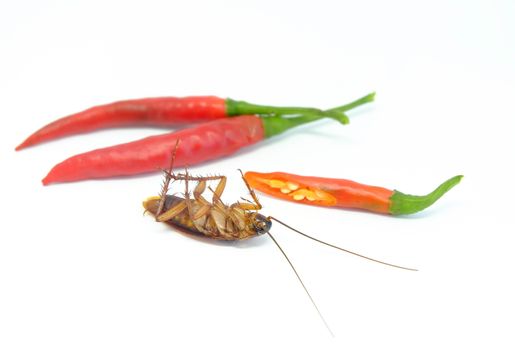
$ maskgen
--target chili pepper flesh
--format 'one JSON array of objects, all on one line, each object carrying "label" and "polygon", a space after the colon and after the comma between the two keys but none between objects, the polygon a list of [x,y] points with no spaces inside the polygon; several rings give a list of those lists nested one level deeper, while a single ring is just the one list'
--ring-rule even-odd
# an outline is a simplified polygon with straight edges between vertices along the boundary
[{"label": "chili pepper flesh", "polygon": [[282,172],[260,173],[252,171],[245,173],[245,178],[254,189],[278,198],[305,204],[329,207],[350,208],[365,210],[378,213],[396,215],[403,215],[412,214],[425,209],[434,203],[461,180],[461,175],[453,177],[444,182],[432,192],[423,196],[408,195],[396,190],[391,190],[381,187],[361,184],[350,180],[296,175]]}]

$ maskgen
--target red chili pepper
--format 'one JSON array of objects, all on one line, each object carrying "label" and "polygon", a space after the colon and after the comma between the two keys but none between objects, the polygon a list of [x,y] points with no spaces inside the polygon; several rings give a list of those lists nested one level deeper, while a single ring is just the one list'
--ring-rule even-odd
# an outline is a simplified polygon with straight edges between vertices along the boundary
[{"label": "red chili pepper", "polygon": [[55,182],[65,182],[96,178],[102,178],[126,175],[131,175],[155,171],[159,168],[165,168],[170,161],[171,153],[177,140],[181,142],[176,154],[175,166],[192,165],[231,154],[244,147],[283,132],[295,126],[322,118],[321,116],[304,116],[292,118],[274,117],[260,117],[251,115],[234,118],[217,120],[174,132],[148,137],[140,140],[96,150],[74,156],[55,166],[43,180],[45,185]]},{"label": "red chili pepper", "polygon": [[370,94],[349,104],[321,113],[306,114],[296,117],[286,118],[279,116],[260,117],[253,115],[241,116],[237,118],[219,119],[175,132],[149,137],[136,141],[91,151],[71,157],[56,165],[43,180],[44,185],[56,182],[67,182],[87,179],[131,175],[155,171],[159,168],[166,168],[170,160],[171,154],[177,140],[181,139],[181,145],[177,151],[175,166],[192,165],[205,161],[222,157],[233,153],[243,147],[251,145],[261,140],[281,133],[296,126],[324,118],[328,115],[344,124],[349,121],[344,112],[373,100],[375,94]]},{"label": "red chili pepper", "polygon": [[265,173],[247,172],[244,176],[252,188],[278,198],[305,204],[332,207],[361,209],[383,214],[402,215],[411,214],[427,208],[453,187],[460,182],[462,176],[458,175],[446,181],[428,195],[422,196],[407,195],[395,190],[394,191],[381,187],[365,185],[349,180],[317,177],[303,176],[280,172]]},{"label": "red chili pepper", "polygon": [[81,112],[64,117],[46,125],[31,135],[15,149],[19,150],[43,142],[78,133],[84,133],[103,128],[116,127],[132,125],[145,125],[168,126],[190,123],[198,123],[240,115],[253,114],[262,114],[271,115],[293,113],[324,113],[320,110],[312,108],[263,106],[230,99],[224,99],[212,96],[196,96],[194,97],[167,97],[149,98],[120,101],[90,108]]}]

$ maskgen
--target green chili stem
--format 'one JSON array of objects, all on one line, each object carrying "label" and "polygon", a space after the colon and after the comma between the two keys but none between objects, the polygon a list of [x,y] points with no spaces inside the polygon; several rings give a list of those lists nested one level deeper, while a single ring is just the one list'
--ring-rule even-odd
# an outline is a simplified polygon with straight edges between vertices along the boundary
[{"label": "green chili stem", "polygon": [[296,107],[281,107],[261,105],[252,104],[244,101],[238,101],[230,99],[226,99],[227,114],[230,116],[234,116],[250,114],[257,114],[263,116],[270,116],[277,115],[275,116],[296,115],[300,114],[305,115],[324,115],[328,117],[339,119],[342,122],[348,123],[348,118],[344,113],[344,112],[373,101],[376,93],[372,93],[350,103],[324,111],[316,108]]},{"label": "green chili stem", "polygon": [[344,112],[352,109],[367,103],[374,101],[375,97],[375,92],[374,92],[367,95],[352,102],[342,106],[329,109],[323,112],[330,117],[334,118],[337,116],[341,116],[343,124],[348,124],[349,120],[348,116]]},{"label": "green chili stem", "polygon": [[274,116],[262,117],[261,120],[262,120],[265,133],[265,138],[268,138],[284,132],[290,129],[298,126],[304,124],[308,123],[328,117],[336,120],[342,123],[342,124],[346,124],[345,120],[340,116],[329,116],[321,114],[304,114],[300,116],[287,118],[279,116]]},{"label": "green chili stem", "polygon": [[376,92],[373,92],[369,94],[350,103],[337,107],[324,111],[326,112],[345,112],[352,109],[367,103],[374,101]]},{"label": "green chili stem", "polygon": [[440,198],[453,187],[458,184],[463,177],[462,174],[449,179],[443,183],[432,192],[424,196],[418,196],[405,194],[396,190],[390,198],[391,203],[390,206],[390,213],[393,215],[403,215],[412,214],[422,210],[430,206]]},{"label": "green chili stem", "polygon": [[337,107],[326,110],[323,111],[323,114],[331,118],[338,120],[344,124],[349,124],[349,119],[345,112],[360,106],[374,101],[375,97],[375,91],[354,101],[350,103]]},{"label": "green chili stem", "polygon": [[261,105],[253,104],[243,101],[238,101],[230,99],[226,99],[226,112],[229,116],[233,116],[255,114],[288,114],[311,113],[315,113],[319,114],[323,112],[322,110],[314,108],[294,107],[281,107]]}]

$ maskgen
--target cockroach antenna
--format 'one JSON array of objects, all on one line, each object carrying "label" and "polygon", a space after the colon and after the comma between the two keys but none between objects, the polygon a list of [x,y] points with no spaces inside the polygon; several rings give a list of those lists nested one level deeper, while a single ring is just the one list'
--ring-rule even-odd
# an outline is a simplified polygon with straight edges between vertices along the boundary
[{"label": "cockroach antenna", "polygon": [[[269,215],[266,219],[269,221],[273,220],[295,232],[305,237],[317,242],[342,251],[371,261],[392,267],[412,271],[419,271],[416,269],[410,268],[397,265],[374,259],[352,251],[336,246],[313,237],[306,234]],[[334,338],[334,334],[331,330],[328,324],[310,293],[298,273],[293,264],[279,244],[269,231],[265,233],[267,233],[281,252],[289,264],[310,300],[328,331]]]},{"label": "cockroach antenna", "polygon": [[281,247],[274,237],[272,236],[270,232],[267,232],[267,233],[276,245],[283,255],[289,264],[309,298],[326,328],[328,330],[332,337],[334,337],[334,334],[323,316],[316,303],[303,282],[300,276],[296,270],[293,264],[290,260],[285,252]]},{"label": "cockroach antenna", "polygon": [[267,216],[269,220],[273,220],[277,222],[295,232],[305,237],[322,244],[339,250],[358,257],[378,263],[389,266],[405,270],[414,271],[418,271],[417,269],[405,267],[389,263],[379,260],[372,258],[366,256],[337,246],[323,241],[316,238],[308,235],[302,232],[271,216]]}]

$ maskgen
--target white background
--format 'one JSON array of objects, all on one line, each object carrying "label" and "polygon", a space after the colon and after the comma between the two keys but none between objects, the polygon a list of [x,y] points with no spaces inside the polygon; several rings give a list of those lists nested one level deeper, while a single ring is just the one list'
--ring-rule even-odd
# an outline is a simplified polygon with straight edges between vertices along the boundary
[{"label": "white background", "polygon": [[[514,269],[513,180],[515,61],[514,1],[249,1],[1,1],[0,6],[0,60],[2,224],[0,238],[0,349],[105,349],[268,348],[275,345],[291,348],[401,349],[514,348]],[[267,237],[236,244],[209,243],[180,234],[142,215],[141,200],[159,191],[160,174],[122,179],[42,186],[40,181],[53,165],[74,154],[163,132],[152,128],[108,130],[64,139],[15,153],[14,147],[36,129],[58,117],[95,105],[128,98],[209,94],[267,104],[333,107],[373,91],[378,91],[375,104],[351,112],[348,127],[328,120],[298,129],[229,157],[192,168],[193,173],[223,173],[230,177],[224,199],[230,203],[246,192],[235,169],[286,172],[345,178],[421,195],[455,174],[465,174],[464,181],[428,210],[410,217],[396,218],[355,211],[334,210],[298,205],[262,196],[263,211],[322,239],[388,262],[420,268],[419,272],[402,271],[365,261],[311,242],[276,224],[272,230],[303,278],[336,336],[331,338],[281,254]]]}]

